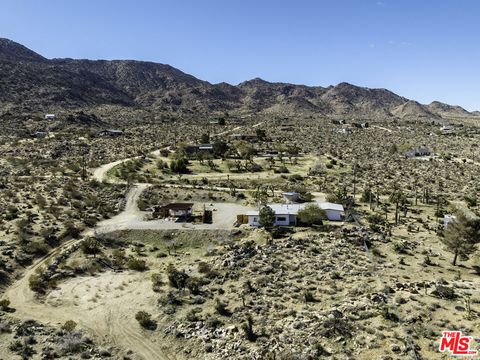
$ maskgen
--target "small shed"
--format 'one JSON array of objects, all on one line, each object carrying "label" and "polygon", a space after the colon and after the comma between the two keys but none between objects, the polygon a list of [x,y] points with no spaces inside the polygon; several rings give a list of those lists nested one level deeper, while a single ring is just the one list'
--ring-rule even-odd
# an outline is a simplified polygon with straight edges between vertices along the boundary
[{"label": "small shed", "polygon": [[297,202],[300,198],[300,193],[296,192],[285,192],[281,194],[287,202],[292,203]]},{"label": "small shed", "polygon": [[172,203],[165,205],[155,209],[155,213],[159,215],[158,217],[164,217],[162,218],[171,217],[184,218],[188,218],[192,215],[193,209],[193,203]]}]

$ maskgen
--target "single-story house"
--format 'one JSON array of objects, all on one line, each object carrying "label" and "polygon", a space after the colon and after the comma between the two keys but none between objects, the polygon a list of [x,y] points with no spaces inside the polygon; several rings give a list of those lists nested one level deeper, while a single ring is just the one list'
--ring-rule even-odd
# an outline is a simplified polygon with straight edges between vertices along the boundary
[{"label": "single-story house", "polygon": [[201,152],[208,153],[212,153],[214,149],[213,146],[213,144],[201,144],[199,145],[189,145],[185,146],[184,151],[185,151],[187,155],[194,155]]},{"label": "single-story house", "polygon": [[423,147],[416,148],[409,151],[405,153],[405,156],[408,157],[413,157],[430,156],[432,152],[429,147],[421,146]]},{"label": "single-story house", "polygon": [[[305,204],[269,204],[268,207],[272,208],[275,213],[275,220],[274,225],[279,226],[283,226],[296,225],[297,221],[297,216],[299,211],[304,208]],[[248,225],[256,227],[260,226],[260,219],[258,210],[254,210],[252,211],[248,211],[246,214],[248,218]]]},{"label": "single-story house", "polygon": [[158,214],[159,215],[154,217],[161,217],[165,218],[168,217],[187,218],[191,216],[193,211],[193,203],[171,203],[154,209],[154,215]]},{"label": "single-story house", "polygon": [[123,135],[123,131],[115,129],[106,129],[99,132],[98,131],[98,136],[105,137],[103,136],[117,137]]},{"label": "single-story house", "polygon": [[56,117],[56,115],[54,114],[46,114],[45,117],[46,120],[54,120]]},{"label": "single-story house", "polygon": [[442,135],[447,135],[454,134],[455,132],[455,128],[452,126],[448,125],[446,126],[442,126],[440,130]]},{"label": "single-story house", "polygon": [[325,210],[328,220],[333,221],[342,221],[343,219],[344,213],[344,209],[343,205],[339,204],[332,203],[326,202],[319,202],[318,204],[321,209]]},{"label": "single-story house", "polygon": [[[279,226],[287,226],[296,225],[298,212],[303,209],[308,205],[313,203],[303,203],[301,204],[271,204],[267,205],[275,211],[275,220],[274,225]],[[343,221],[344,205],[325,202],[318,202],[317,205],[326,212],[327,219],[331,221]],[[246,215],[248,218],[248,225],[256,227],[260,226],[260,221],[259,210],[247,211]]]}]

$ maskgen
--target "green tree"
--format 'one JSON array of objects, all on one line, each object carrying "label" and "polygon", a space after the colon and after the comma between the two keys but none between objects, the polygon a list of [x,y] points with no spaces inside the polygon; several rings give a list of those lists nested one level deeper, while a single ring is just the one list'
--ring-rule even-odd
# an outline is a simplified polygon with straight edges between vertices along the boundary
[{"label": "green tree", "polygon": [[273,209],[269,206],[265,206],[260,209],[259,216],[259,224],[268,229],[272,228],[275,223],[275,213]]},{"label": "green tree", "polygon": [[452,265],[455,266],[459,256],[461,260],[466,260],[475,252],[477,244],[480,242],[480,219],[468,219],[462,212],[458,212],[454,221],[450,223],[445,231],[442,241],[449,251],[450,251],[455,255],[452,261]]},{"label": "green tree", "polygon": [[321,225],[326,218],[327,218],[325,210],[321,209],[317,204],[308,204],[306,207],[298,212],[298,219],[303,223],[307,225]]},{"label": "green tree", "polygon": [[83,241],[81,245],[82,252],[86,255],[93,255],[94,257],[101,252],[100,245],[99,241],[96,239],[92,237],[93,238],[88,238]]}]

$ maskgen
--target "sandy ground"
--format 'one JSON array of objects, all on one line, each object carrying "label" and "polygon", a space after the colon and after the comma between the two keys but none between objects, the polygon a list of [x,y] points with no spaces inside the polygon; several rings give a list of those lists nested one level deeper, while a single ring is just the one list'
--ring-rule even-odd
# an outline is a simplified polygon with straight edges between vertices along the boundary
[{"label": "sandy ground", "polygon": [[[114,273],[108,272],[92,277],[80,277],[67,280],[48,295],[45,304],[39,301],[29,287],[28,279],[37,269],[47,265],[57,254],[82,240],[73,239],[66,242],[30,267],[26,269],[22,277],[6,290],[4,296],[9,299],[16,310],[15,316],[21,319],[34,319],[44,323],[56,325],[61,324],[68,320],[74,320],[80,327],[89,331],[100,343],[116,345],[125,350],[131,350],[142,359],[170,360],[184,358],[167,351],[168,345],[160,343],[146,331],[141,329],[134,318],[136,311],[141,309],[153,313],[158,313],[158,308],[150,281],[146,281],[150,273]],[[151,184],[134,184],[128,192],[124,211],[112,218],[99,223],[95,229],[89,229],[83,232],[82,236],[92,236],[94,231],[105,232],[122,229],[146,229],[150,230],[181,229],[203,230],[208,229],[232,229],[237,214],[243,214],[251,208],[231,203],[206,203],[207,208],[214,210],[212,224],[193,225],[162,220],[144,221],[146,213],[138,210],[137,201],[142,193]],[[98,181],[107,181],[106,173],[114,167],[131,159],[123,159],[99,167],[93,170],[92,177]],[[313,194],[317,200],[323,200],[323,194]],[[218,188],[216,190],[230,190]]]},{"label": "sandy ground", "polygon": [[[24,271],[23,276],[7,289],[4,296],[9,299],[16,310],[15,316],[21,319],[34,319],[49,324],[59,325],[68,320],[73,320],[79,324],[81,328],[88,330],[100,342],[116,345],[126,350],[130,349],[142,359],[151,359],[168,360],[182,358],[166,352],[166,346],[159,343],[137,324],[134,318],[136,310],[142,309],[156,313],[153,309],[156,305],[150,282],[144,280],[148,273],[104,273],[94,277],[71,278],[50,294],[44,304],[35,298],[35,294],[30,290],[28,280],[31,275],[35,274],[35,270],[48,264],[57,253],[68,248],[81,240],[71,239]],[[94,231],[105,232],[121,229],[232,229],[237,214],[244,213],[248,208],[237,204],[213,203],[210,208],[215,209],[212,224],[190,225],[161,220],[155,221],[144,221],[145,214],[138,209],[137,202],[141,194],[151,184],[135,184],[128,192],[124,211],[112,218],[99,223],[96,228],[84,231],[83,236],[92,236]],[[101,166],[93,171],[93,177],[99,181],[104,181],[109,170],[125,160],[120,160]]]}]

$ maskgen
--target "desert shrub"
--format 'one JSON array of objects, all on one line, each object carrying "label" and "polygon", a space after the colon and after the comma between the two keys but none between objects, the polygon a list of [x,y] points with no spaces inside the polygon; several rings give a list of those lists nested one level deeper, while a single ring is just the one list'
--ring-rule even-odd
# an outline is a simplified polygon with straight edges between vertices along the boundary
[{"label": "desert shrub", "polygon": [[217,318],[213,316],[210,316],[206,319],[205,324],[208,329],[209,329],[213,330],[218,328],[223,325],[223,322]]},{"label": "desert shrub", "polygon": [[10,322],[4,321],[2,322],[0,322],[0,334],[9,333],[11,333],[11,327],[9,323]]},{"label": "desert shrub", "polygon": [[396,314],[390,310],[388,306],[384,306],[380,311],[382,316],[385,320],[388,320],[394,322],[399,322],[400,320],[400,319],[397,314]]},{"label": "desert shrub", "polygon": [[5,311],[7,311],[9,308],[10,302],[11,301],[7,299],[3,299],[1,300],[0,301],[0,310]]},{"label": "desert shrub", "polygon": [[311,302],[315,302],[316,300],[312,292],[305,290],[303,294],[304,296],[304,300],[306,303]]},{"label": "desert shrub", "polygon": [[63,235],[64,238],[79,238],[80,234],[80,229],[77,228],[73,222],[68,222],[64,224],[65,228]]},{"label": "desert shrub", "polygon": [[216,299],[214,308],[219,315],[226,316],[231,316],[231,312],[227,309],[227,304],[218,299]]},{"label": "desert shrub", "polygon": [[432,293],[434,295],[440,298],[451,300],[455,299],[457,296],[453,288],[442,285],[437,285],[435,289]]},{"label": "desert shrub", "polygon": [[127,263],[128,268],[132,270],[138,271],[142,271],[140,272],[147,270],[147,268],[146,261],[141,259],[135,258],[130,258]]},{"label": "desert shrub", "polygon": [[25,250],[30,254],[32,254],[36,256],[43,256],[49,253],[50,249],[48,245],[45,243],[38,241],[32,241]]},{"label": "desert shrub", "polygon": [[180,306],[184,303],[181,297],[177,292],[173,291],[169,291],[166,295],[162,296],[158,301],[159,304],[164,306],[168,305],[175,306]]},{"label": "desert shrub", "polygon": [[2,270],[0,270],[0,286],[8,284],[10,280],[8,273]]},{"label": "desert shrub", "polygon": [[465,202],[467,203],[469,207],[476,207],[478,203],[478,200],[476,196],[474,195],[465,195],[464,198]]},{"label": "desert shrub", "polygon": [[186,284],[187,281],[189,277],[185,272],[177,270],[173,264],[169,264],[167,268],[167,275],[171,286],[176,288],[181,289],[185,288]]},{"label": "desert shrub", "polygon": [[310,169],[308,174],[311,176],[316,176],[324,174],[326,170],[326,167],[324,163],[320,160],[316,160],[312,167]]},{"label": "desert shrub", "polygon": [[85,340],[79,332],[67,332],[60,338],[59,345],[60,350],[62,354],[75,354],[80,352],[84,350],[87,345]]},{"label": "desert shrub", "polygon": [[281,173],[286,174],[284,173],[289,173],[289,171],[287,167],[285,166],[281,166],[279,167],[274,169],[274,173]]},{"label": "desert shrub", "polygon": [[29,281],[29,286],[31,290],[37,293],[44,293],[45,291],[45,287],[40,274],[34,274],[30,276]]},{"label": "desert shrub", "polygon": [[40,235],[48,245],[53,246],[51,247],[58,245],[58,238],[56,234],[56,229],[52,227],[48,227],[44,229],[43,228],[40,232]]},{"label": "desert shrub", "polygon": [[402,241],[394,241],[392,244],[393,250],[397,253],[402,254],[406,254],[408,251],[408,246],[406,242]]},{"label": "desert shrub", "polygon": [[24,341],[16,340],[9,344],[9,350],[21,356],[22,359],[28,359],[32,357],[35,353],[35,351],[33,347],[29,344],[28,343],[26,339],[22,340]]},{"label": "desert shrub", "polygon": [[135,318],[143,328],[151,330],[155,330],[157,325],[155,321],[151,319],[151,314],[148,313],[144,311],[140,311],[136,313]]},{"label": "desert shrub", "polygon": [[164,284],[162,275],[158,273],[154,273],[151,277],[153,290],[157,292],[161,290],[160,289]]},{"label": "desert shrub", "polygon": [[188,312],[186,316],[186,320],[190,322],[194,322],[201,321],[201,319],[199,316],[199,315],[202,311],[203,310],[199,307],[195,307]]},{"label": "desert shrub", "polygon": [[81,245],[81,249],[84,254],[87,255],[91,255],[95,256],[100,253],[101,249],[100,248],[100,244],[98,240],[92,237],[91,237],[82,241]]},{"label": "desert shrub", "polygon": [[190,293],[194,295],[198,295],[200,293],[200,289],[203,284],[201,280],[199,278],[195,277],[189,277],[186,281],[186,286]]},{"label": "desert shrub", "polygon": [[73,332],[77,325],[77,323],[76,322],[72,320],[68,320],[63,324],[61,328],[65,331],[68,332]]},{"label": "desert shrub", "polygon": [[207,274],[210,273],[212,269],[210,264],[209,264],[206,262],[202,261],[198,263],[198,272],[203,274]]},{"label": "desert shrub", "polygon": [[328,318],[324,321],[322,325],[323,329],[321,332],[322,335],[328,338],[331,338],[339,336],[344,337],[350,337],[352,329],[349,323],[345,319],[333,316]]},{"label": "desert shrub", "polygon": [[379,214],[372,214],[366,217],[371,229],[376,232],[379,232],[381,229],[385,224],[385,218]]},{"label": "desert shrub", "polygon": [[321,209],[318,205],[314,204],[309,204],[303,209],[298,212],[298,217],[302,224],[310,225],[321,225],[326,218],[327,218],[325,210]]}]

